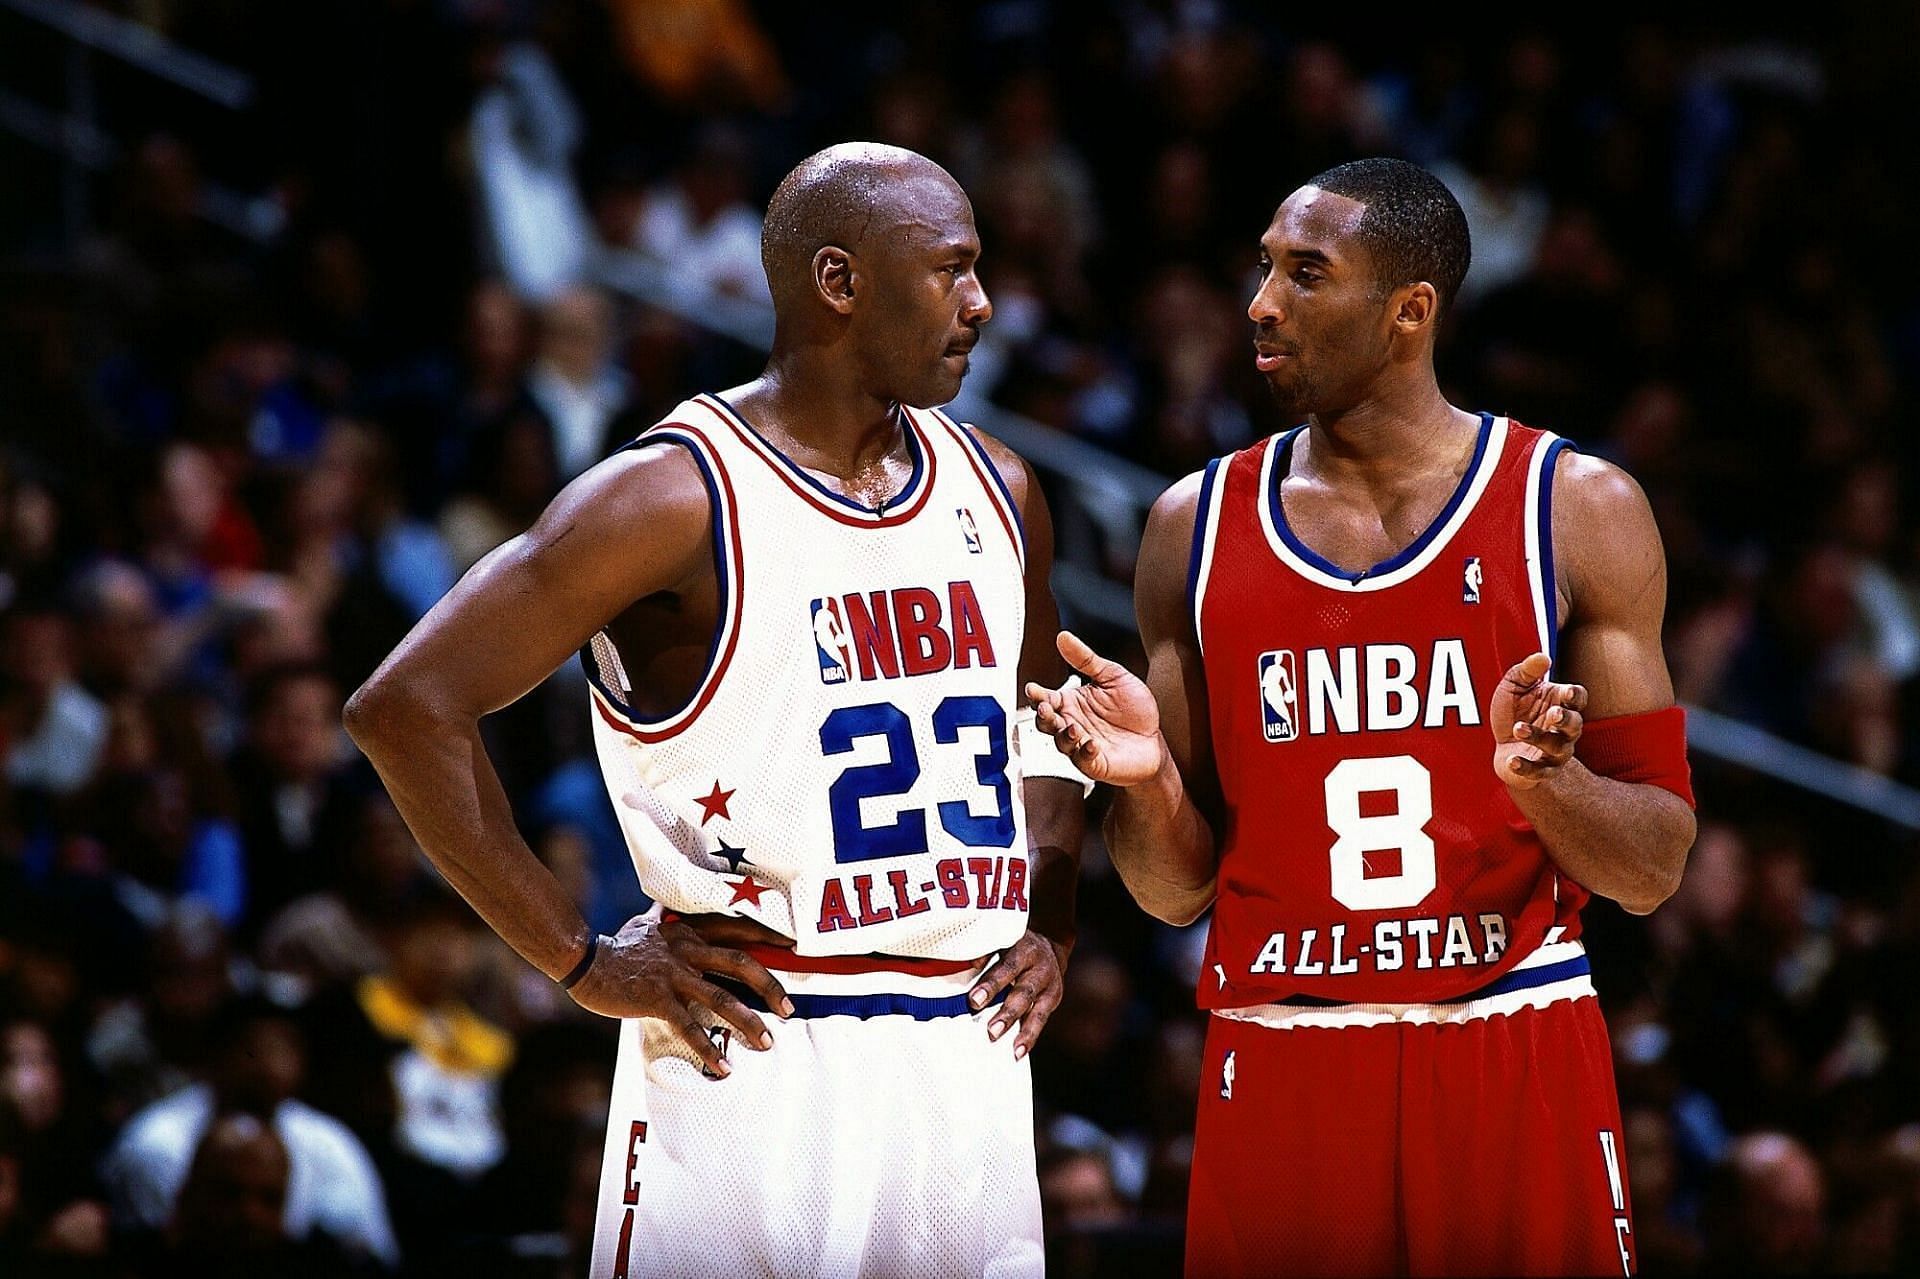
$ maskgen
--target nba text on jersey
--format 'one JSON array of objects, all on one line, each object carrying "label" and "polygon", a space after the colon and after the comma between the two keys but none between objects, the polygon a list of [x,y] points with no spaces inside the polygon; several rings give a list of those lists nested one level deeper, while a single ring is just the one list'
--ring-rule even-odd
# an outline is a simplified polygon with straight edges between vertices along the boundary
[{"label": "nba text on jersey", "polygon": [[[1481,718],[1462,639],[1437,639],[1426,667],[1424,698],[1421,691],[1418,655],[1413,648],[1399,644],[1370,644],[1339,649],[1309,648],[1305,651],[1306,732],[1311,735],[1365,731],[1394,731],[1416,725],[1435,729],[1449,724],[1479,725]],[[1258,672],[1266,739],[1275,742],[1292,740],[1303,730],[1299,712],[1299,675],[1293,650],[1274,650],[1259,655]]]}]

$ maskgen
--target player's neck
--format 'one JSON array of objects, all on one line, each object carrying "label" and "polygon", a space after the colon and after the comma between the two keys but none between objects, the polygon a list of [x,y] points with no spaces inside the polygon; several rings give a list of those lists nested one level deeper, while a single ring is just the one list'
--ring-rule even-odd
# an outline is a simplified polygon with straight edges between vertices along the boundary
[{"label": "player's neck", "polygon": [[844,365],[826,368],[812,367],[800,356],[770,362],[759,379],[723,393],[723,397],[771,442],[806,467],[850,479],[904,447],[897,405],[861,391],[844,376]]},{"label": "player's neck", "polygon": [[1328,481],[1385,485],[1424,474],[1442,463],[1450,464],[1478,428],[1479,416],[1454,407],[1430,384],[1421,395],[1383,397],[1364,401],[1338,414],[1311,416],[1304,449],[1296,447],[1292,471]]}]

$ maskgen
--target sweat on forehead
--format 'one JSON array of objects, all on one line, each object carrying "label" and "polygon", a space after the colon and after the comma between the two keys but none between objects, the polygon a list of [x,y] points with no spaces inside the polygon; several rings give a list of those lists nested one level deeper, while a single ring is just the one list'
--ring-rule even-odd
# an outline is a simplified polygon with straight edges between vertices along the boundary
[{"label": "sweat on forehead", "polygon": [[762,232],[763,265],[777,292],[785,275],[808,272],[813,255],[823,245],[835,244],[852,249],[871,231],[889,229],[914,219],[915,206],[929,186],[948,188],[959,201],[959,188],[945,170],[914,151],[877,143],[846,143],[825,149],[805,159],[783,179],[768,205]]}]

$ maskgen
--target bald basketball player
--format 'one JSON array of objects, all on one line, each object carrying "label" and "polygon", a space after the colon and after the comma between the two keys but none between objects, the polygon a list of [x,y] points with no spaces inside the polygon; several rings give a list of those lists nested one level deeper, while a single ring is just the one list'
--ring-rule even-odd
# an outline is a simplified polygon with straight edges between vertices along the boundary
[{"label": "bald basketball player", "polygon": [[[589,1010],[623,1019],[592,1275],[1028,1275],[1042,1272],[1028,1051],[1060,998],[1085,791],[1051,738],[1015,721],[1021,681],[1058,682],[1050,516],[1029,469],[1012,451],[934,409],[956,396],[991,306],[976,270],[980,247],[968,199],[947,172],[911,151],[854,143],[812,155],[781,182],[766,216],[762,252],[778,320],[773,352],[760,378],[721,394],[698,396],[563,491],[531,530],[487,556],[415,629],[349,703],[346,720],[429,856],[499,934]],[[662,908],[597,938],[522,840],[476,731],[479,717],[520,697],[575,651],[587,670],[599,759],[643,886]]]}]

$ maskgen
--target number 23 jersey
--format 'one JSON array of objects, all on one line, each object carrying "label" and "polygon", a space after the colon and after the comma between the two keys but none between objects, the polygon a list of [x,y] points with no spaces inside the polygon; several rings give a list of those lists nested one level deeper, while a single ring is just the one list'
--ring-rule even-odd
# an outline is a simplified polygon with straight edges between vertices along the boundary
[{"label": "number 23 jersey", "polygon": [[645,891],[674,912],[744,914],[794,939],[799,955],[884,954],[934,960],[970,960],[1009,946],[1027,927],[1027,847],[1012,724],[1025,619],[1024,545],[1017,507],[973,434],[936,411],[899,410],[913,473],[880,512],[835,494],[773,447],[718,396],[686,401],[635,443],[686,448],[709,487],[721,610],[703,678],[688,704],[655,720],[634,711],[617,653],[602,634],[583,651],[601,770]]},{"label": "number 23 jersey", "polygon": [[1197,992],[1204,1007],[1233,1008],[1288,999],[1345,1003],[1427,1003],[1484,991],[1560,927],[1556,940],[1576,937],[1584,890],[1561,874],[1493,771],[1489,701],[1505,671],[1534,651],[1553,652],[1557,624],[1550,524],[1551,474],[1564,440],[1483,414],[1474,454],[1452,497],[1428,529],[1398,556],[1362,572],[1348,572],[1319,557],[1288,526],[1279,495],[1298,428],[1210,464],[1203,478],[1188,592],[1206,673],[1212,744],[1226,811],[1216,905]]}]

